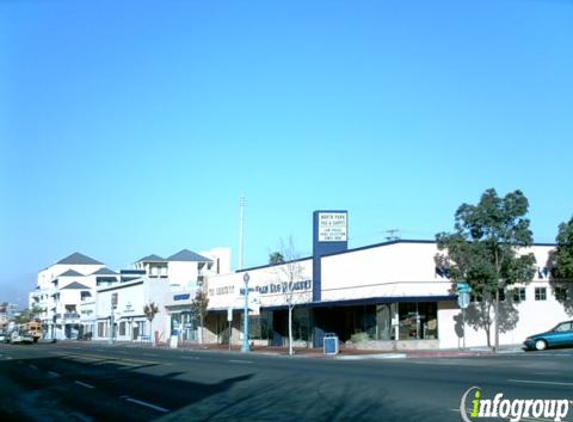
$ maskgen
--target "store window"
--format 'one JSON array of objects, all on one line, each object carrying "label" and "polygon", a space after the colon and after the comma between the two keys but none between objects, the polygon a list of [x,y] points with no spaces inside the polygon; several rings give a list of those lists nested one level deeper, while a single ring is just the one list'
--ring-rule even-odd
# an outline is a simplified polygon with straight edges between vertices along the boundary
[{"label": "store window", "polygon": [[[264,311],[259,315],[255,315],[249,316],[249,339],[256,340],[268,340],[272,339],[272,312]],[[243,330],[242,319],[241,320],[241,332]]]},{"label": "store window", "polygon": [[526,292],[525,288],[517,288],[513,289],[513,298],[514,302],[524,302],[526,299]]},{"label": "store window", "polygon": [[106,331],[106,323],[102,322],[99,322],[98,325],[98,337],[103,338],[104,336],[105,338],[107,334]]},{"label": "store window", "polygon": [[296,342],[296,340],[306,341],[310,341],[310,316],[308,308],[295,308],[293,311],[293,338]]},{"label": "store window", "polygon": [[546,288],[544,287],[537,287],[539,288],[535,288],[535,300],[538,301],[545,301],[547,298]]},{"label": "store window", "polygon": [[430,303],[398,303],[399,340],[426,340],[438,338],[437,325],[437,303],[428,302]]},{"label": "store window", "polygon": [[121,322],[119,326],[119,335],[121,336],[125,336],[126,334],[126,322]]}]

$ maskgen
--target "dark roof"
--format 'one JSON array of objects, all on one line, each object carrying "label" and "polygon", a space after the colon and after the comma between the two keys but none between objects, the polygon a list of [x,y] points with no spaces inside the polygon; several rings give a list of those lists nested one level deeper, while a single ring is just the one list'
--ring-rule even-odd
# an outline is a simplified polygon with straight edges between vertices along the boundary
[{"label": "dark roof", "polygon": [[150,255],[145,257],[144,257],[137,261],[135,262],[165,262],[165,259],[157,255],[153,254]]},{"label": "dark roof", "polygon": [[205,257],[189,250],[184,249],[166,259],[169,261],[182,261],[203,262],[211,262],[211,259]]},{"label": "dark roof", "polygon": [[94,275],[117,275],[117,273],[110,269],[106,267],[103,267],[91,274]]},{"label": "dark roof", "polygon": [[71,269],[59,275],[58,277],[63,277],[61,276],[70,277],[82,277],[85,275]]},{"label": "dark roof", "polygon": [[77,282],[74,282],[61,288],[62,289],[76,289],[89,290],[89,287],[86,286]]},{"label": "dark roof", "polygon": [[104,264],[87,256],[76,252],[61,260],[56,263],[57,264],[80,265],[102,265]]}]

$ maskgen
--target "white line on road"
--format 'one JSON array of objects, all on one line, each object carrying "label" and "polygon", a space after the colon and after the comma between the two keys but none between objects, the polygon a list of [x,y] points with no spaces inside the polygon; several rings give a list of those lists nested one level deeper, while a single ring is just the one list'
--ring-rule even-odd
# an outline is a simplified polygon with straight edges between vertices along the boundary
[{"label": "white line on road", "polygon": [[[520,421],[531,422],[548,421],[547,422],[553,421],[552,419],[532,418],[522,417],[520,420]],[[457,409],[450,409],[452,412],[460,414],[460,410],[459,408]],[[470,413],[473,410],[471,409],[466,409],[466,415]],[[562,420],[562,422],[567,422],[569,421]]]},{"label": "white line on road", "polygon": [[143,406],[165,413],[171,412],[170,411],[170,410],[142,401],[139,400],[126,397],[125,400]]},{"label": "white line on road", "polygon": [[240,360],[230,359],[229,362],[232,363],[248,364],[252,364],[254,362],[252,361],[244,360]]},{"label": "white line on road", "polygon": [[563,382],[544,381],[530,380],[529,380],[508,379],[506,380],[509,382],[517,383],[530,384],[535,384],[550,385],[569,386],[573,386],[573,383]]},{"label": "white line on road", "polygon": [[61,375],[55,372],[51,371],[49,371],[48,374],[51,378],[60,378],[61,376]]},{"label": "white line on road", "polygon": [[77,384],[86,388],[91,389],[95,389],[95,386],[93,386],[89,384],[79,381],[77,381],[76,379],[75,384]]},{"label": "white line on road", "polygon": [[199,357],[187,356],[182,356],[182,359],[196,360],[200,360],[200,358]]},{"label": "white line on road", "polygon": [[30,364],[29,367],[34,370],[37,370],[38,368],[36,365]]}]

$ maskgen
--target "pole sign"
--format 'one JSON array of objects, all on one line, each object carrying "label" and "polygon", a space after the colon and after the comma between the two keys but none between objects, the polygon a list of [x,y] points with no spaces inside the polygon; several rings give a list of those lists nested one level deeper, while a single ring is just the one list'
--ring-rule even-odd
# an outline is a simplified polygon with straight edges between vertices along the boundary
[{"label": "pole sign", "polygon": [[469,292],[465,291],[464,292],[460,292],[458,295],[458,304],[461,309],[467,309],[469,305],[470,301],[470,296]]},{"label": "pole sign", "polygon": [[233,320],[233,308],[231,307],[230,306],[227,310],[227,320],[228,322],[232,322]]},{"label": "pole sign", "polygon": [[347,242],[347,212],[318,212],[318,242]]}]

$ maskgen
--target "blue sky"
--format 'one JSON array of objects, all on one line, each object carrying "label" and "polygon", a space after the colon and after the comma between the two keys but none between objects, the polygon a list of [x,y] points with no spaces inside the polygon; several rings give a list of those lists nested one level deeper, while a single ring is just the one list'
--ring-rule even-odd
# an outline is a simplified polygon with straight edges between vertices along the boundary
[{"label": "blue sky", "polygon": [[37,271],[78,250],[117,269],[151,253],[167,256],[185,247],[197,251],[228,245],[237,264],[239,196],[246,195],[245,265],[262,265],[281,240],[292,236],[301,255],[311,253],[313,209],[348,209],[351,248],[384,241],[387,229],[401,229],[402,238],[433,239],[436,232],[452,229],[454,211],[463,202],[476,203],[485,189],[495,187],[501,195],[518,188],[529,198],[532,227],[536,242],[553,242],[558,224],[573,215],[571,188],[573,145],[573,2],[553,0],[445,1],[145,1],[5,1],[0,4],[0,129],[1,254],[0,299],[25,303],[26,293],[35,286]]}]

